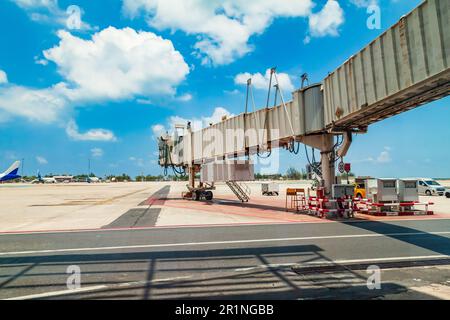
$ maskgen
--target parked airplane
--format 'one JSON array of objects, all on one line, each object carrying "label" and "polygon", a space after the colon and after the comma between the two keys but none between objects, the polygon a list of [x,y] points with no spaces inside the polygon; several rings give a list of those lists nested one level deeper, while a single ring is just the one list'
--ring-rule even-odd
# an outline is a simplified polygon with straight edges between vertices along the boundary
[{"label": "parked airplane", "polygon": [[49,184],[57,183],[56,179],[52,177],[46,178],[42,178],[42,177],[39,170],[37,173],[37,179],[34,180],[30,183],[35,184]]},{"label": "parked airplane", "polygon": [[18,175],[18,171],[21,163],[20,161],[16,161],[4,172],[1,174],[0,175],[0,182],[4,182],[6,181],[13,180],[21,178],[22,177]]},{"label": "parked airplane", "polygon": [[87,182],[90,183],[98,183],[102,180],[100,178],[96,177],[89,177],[88,175],[87,180]]}]

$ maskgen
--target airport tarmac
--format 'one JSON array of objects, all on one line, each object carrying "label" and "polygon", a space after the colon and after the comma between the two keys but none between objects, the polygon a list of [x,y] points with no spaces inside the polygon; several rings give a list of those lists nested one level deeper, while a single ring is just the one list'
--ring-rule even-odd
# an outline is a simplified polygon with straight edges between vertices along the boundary
[{"label": "airport tarmac", "polygon": [[[0,213],[0,299],[251,299],[450,299],[450,199],[442,197],[421,197],[421,201],[433,201],[436,215],[411,217],[377,217],[358,215],[353,219],[324,219],[284,211],[286,187],[306,187],[308,182],[287,183],[280,186],[280,197],[262,197],[259,183],[248,184],[252,190],[251,202],[243,204],[237,201],[225,185],[218,185],[213,202],[197,202],[180,198],[186,183],[161,182],[156,183],[78,184],[44,185],[0,185],[0,196],[3,204]],[[369,290],[367,286],[367,268],[373,265],[380,267],[382,285],[380,290]],[[81,270],[81,287],[76,289],[66,287],[73,266]]]},{"label": "airport tarmac", "polygon": [[[277,197],[262,196],[260,182],[247,183],[251,190],[250,203],[240,203],[225,184],[218,184],[212,202],[197,202],[181,198],[181,193],[186,190],[184,182],[146,182],[123,183],[32,185],[0,185],[0,198],[2,205],[0,212],[0,232],[16,232],[95,229],[130,228],[201,225],[299,222],[328,222],[333,221],[285,211],[285,191],[287,187],[309,187],[309,181],[299,182],[284,182],[280,187],[281,194]],[[364,215],[358,215],[356,220],[397,219],[422,219],[450,218],[450,199],[443,197],[430,197],[422,196],[420,201],[431,201],[435,204],[429,208],[435,212],[434,216],[424,217],[375,217]]]},{"label": "airport tarmac", "polygon": [[[0,299],[267,299],[450,299],[450,220],[435,219],[419,221],[363,221],[355,223],[326,223],[306,224],[298,223],[143,229],[109,230],[31,234],[0,234]],[[369,289],[367,267],[376,265],[380,270],[380,289]],[[74,270],[80,270],[80,287],[68,288],[67,283]]]}]

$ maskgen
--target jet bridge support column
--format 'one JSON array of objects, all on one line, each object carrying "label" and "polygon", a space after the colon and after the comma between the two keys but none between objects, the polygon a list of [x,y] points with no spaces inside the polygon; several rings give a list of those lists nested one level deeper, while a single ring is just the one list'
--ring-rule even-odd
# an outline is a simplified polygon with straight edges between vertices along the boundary
[{"label": "jet bridge support column", "polygon": [[189,186],[189,187],[194,188],[195,188],[195,167],[193,165],[188,167],[188,176],[189,182],[188,180]]},{"label": "jet bridge support column", "polygon": [[305,144],[316,149],[320,150],[321,154],[321,159],[322,177],[321,186],[325,187],[325,193],[330,196],[331,192],[332,186],[335,180],[335,172],[334,149],[334,140],[332,134],[324,133],[326,134],[320,134],[308,136],[304,136],[300,138],[300,142]]},{"label": "jet bridge support column", "polygon": [[321,159],[322,177],[325,189],[326,194],[329,195],[331,194],[332,186],[335,180],[335,167],[334,154],[334,150],[333,145],[334,147],[333,135],[327,134],[322,136],[322,148],[320,148],[321,152]]}]

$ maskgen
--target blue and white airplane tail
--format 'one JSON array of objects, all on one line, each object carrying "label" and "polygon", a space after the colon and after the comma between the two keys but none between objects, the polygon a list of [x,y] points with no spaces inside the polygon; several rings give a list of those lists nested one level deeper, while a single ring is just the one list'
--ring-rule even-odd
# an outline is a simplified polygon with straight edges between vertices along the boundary
[{"label": "blue and white airplane tail", "polygon": [[40,170],[38,170],[37,173],[37,180],[39,183],[43,183],[45,182],[41,175]]},{"label": "blue and white airplane tail", "polygon": [[10,180],[14,180],[22,177],[19,174],[18,176],[18,171],[20,167],[21,162],[20,161],[16,161],[4,172],[1,174],[0,175],[0,182],[4,182]]}]

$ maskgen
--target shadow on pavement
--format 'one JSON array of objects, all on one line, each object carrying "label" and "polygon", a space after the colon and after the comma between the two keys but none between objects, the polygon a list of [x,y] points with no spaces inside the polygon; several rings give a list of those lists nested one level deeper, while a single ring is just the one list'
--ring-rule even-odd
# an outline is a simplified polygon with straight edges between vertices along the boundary
[{"label": "shadow on pavement", "polygon": [[[292,265],[282,263],[286,261],[302,264],[314,262],[331,262],[322,253],[322,249],[315,245],[293,245],[287,246],[164,251],[142,252],[66,254],[44,256],[0,257],[0,275],[4,280],[0,284],[0,298],[4,298],[48,291],[66,290],[67,275],[65,271],[68,265],[79,265],[82,271],[82,286],[87,287],[103,284],[107,286],[93,292],[65,295],[51,299],[250,299],[374,299],[406,292],[408,288],[395,283],[383,283],[382,290],[369,290],[366,285],[367,274],[346,267],[334,270],[318,269],[305,272],[301,269],[292,269]],[[424,299],[431,299],[423,294]]]},{"label": "shadow on pavement", "polygon": [[[450,255],[450,238],[436,234],[423,231],[405,226],[399,225],[394,222],[370,221],[354,223],[342,221],[340,223],[356,228],[362,229],[376,233],[386,235],[386,236],[409,244],[429,250],[442,255]],[[406,219],[403,223],[407,223]]]}]

